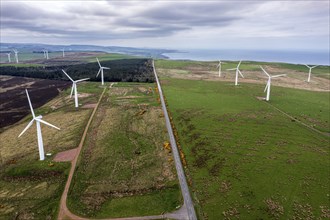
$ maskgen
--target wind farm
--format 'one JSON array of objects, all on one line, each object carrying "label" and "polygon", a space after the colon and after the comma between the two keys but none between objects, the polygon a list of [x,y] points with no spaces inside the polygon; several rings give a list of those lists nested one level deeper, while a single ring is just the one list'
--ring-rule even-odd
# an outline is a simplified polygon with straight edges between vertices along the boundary
[{"label": "wind farm", "polygon": [[177,220],[286,219],[330,219],[329,195],[330,187],[329,168],[330,124],[329,1],[237,1],[159,1],[155,2],[133,1],[37,1],[1,1],[0,91],[0,219],[123,220],[173,219]]}]

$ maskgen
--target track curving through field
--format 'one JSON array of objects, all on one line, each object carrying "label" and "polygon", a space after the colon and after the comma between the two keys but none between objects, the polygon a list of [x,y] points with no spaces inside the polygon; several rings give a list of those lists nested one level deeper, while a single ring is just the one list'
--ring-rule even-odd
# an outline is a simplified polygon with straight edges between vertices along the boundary
[{"label": "track curving through field", "polygon": [[[80,142],[76,150],[76,155],[71,162],[71,167],[65,187],[61,197],[59,211],[57,220],[66,220],[70,219],[75,220],[89,220],[92,218],[86,218],[76,215],[69,210],[66,203],[69,189],[72,181],[73,176],[77,163],[78,158],[85,140],[89,127],[96,112],[105,92],[107,87],[105,87],[90,117],[86,126]],[[165,213],[161,215],[147,216],[130,217],[118,218],[111,218],[97,219],[100,220],[133,220],[164,219],[168,218],[172,219],[183,220],[192,219],[188,218],[186,206],[186,201],[181,208],[171,213]],[[110,88],[116,83],[111,83]],[[181,185],[181,180],[180,183]]]}]

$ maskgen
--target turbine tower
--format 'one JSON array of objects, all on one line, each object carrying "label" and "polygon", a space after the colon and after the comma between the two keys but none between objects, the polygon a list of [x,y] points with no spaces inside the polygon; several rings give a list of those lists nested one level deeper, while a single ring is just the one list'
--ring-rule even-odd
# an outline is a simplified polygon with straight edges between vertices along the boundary
[{"label": "turbine tower", "polygon": [[219,77],[221,77],[221,67],[223,66],[220,66],[224,63],[220,61],[222,60],[219,60],[219,65],[218,63],[217,68],[219,68]]},{"label": "turbine tower", "polygon": [[47,59],[49,59],[48,52],[48,50],[45,50],[46,58]]},{"label": "turbine tower", "polygon": [[238,74],[240,74],[243,79],[244,77],[240,70],[239,71],[239,67],[242,61],[240,61],[237,66],[236,68],[228,69],[226,70],[236,70],[235,82],[235,86],[239,85],[238,84]]},{"label": "turbine tower", "polygon": [[306,64],[305,65],[308,69],[309,67],[309,71],[308,78],[307,82],[310,82],[311,74],[312,69],[318,66],[319,65],[311,66],[310,66]]},{"label": "turbine tower", "polygon": [[59,130],[61,129],[41,119],[43,117],[40,115],[36,117],[33,110],[32,106],[27,89],[26,88],[26,92],[29,104],[33,118],[21,133],[18,137],[19,137],[30,127],[31,127],[34,121],[36,122],[37,132],[38,144],[39,152],[39,156],[40,160],[44,160],[45,156],[44,152],[43,141],[42,136],[40,123],[42,123]]},{"label": "turbine tower", "polygon": [[8,63],[11,63],[11,53],[7,53],[8,59]]},{"label": "turbine tower", "polygon": [[62,57],[65,57],[65,51],[63,47],[62,52]]},{"label": "turbine tower", "polygon": [[13,49],[13,50],[15,54],[16,63],[20,62],[18,60],[18,51],[15,49]]},{"label": "turbine tower", "polygon": [[45,60],[46,58],[46,50],[43,50],[44,56]]},{"label": "turbine tower", "polygon": [[70,94],[70,98],[71,98],[74,91],[75,101],[75,106],[77,109],[78,105],[78,98],[77,87],[77,83],[80,82],[88,80],[89,78],[82,79],[74,81],[62,68],[63,73],[71,80],[73,84],[72,85],[71,93]]},{"label": "turbine tower", "polygon": [[101,77],[102,85],[104,85],[104,79],[103,70],[106,69],[111,69],[107,67],[102,67],[98,59],[99,58],[96,58],[100,68],[96,76],[97,78],[101,71]]},{"label": "turbine tower", "polygon": [[261,65],[260,67],[263,71],[268,77],[268,80],[266,86],[264,90],[265,93],[267,89],[266,101],[269,101],[270,97],[270,93],[271,81],[272,78],[278,78],[276,77],[286,76],[286,74],[275,75],[273,76],[269,75],[263,68]]}]

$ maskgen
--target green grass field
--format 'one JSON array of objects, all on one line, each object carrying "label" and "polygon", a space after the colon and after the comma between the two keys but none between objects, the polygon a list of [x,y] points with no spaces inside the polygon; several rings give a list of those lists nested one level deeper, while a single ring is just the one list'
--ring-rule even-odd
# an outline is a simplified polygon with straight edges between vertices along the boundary
[{"label": "green grass field", "polygon": [[114,87],[109,89],[104,96],[93,120],[80,156],[68,197],[68,206],[71,211],[79,215],[96,218],[107,217],[120,217],[154,215],[174,210],[181,202],[181,195],[172,161],[167,161],[172,155],[163,148],[163,142],[167,140],[167,135],[160,106],[157,102],[157,95],[154,91],[154,84],[130,83],[119,83]]},{"label": "green grass field", "polygon": [[[187,169],[192,185],[191,190],[195,199],[196,207],[200,219],[326,219],[330,217],[329,202],[329,169],[330,165],[329,154],[330,141],[329,136],[329,107],[329,92],[316,92],[278,87],[272,87],[272,97],[270,105],[256,98],[264,95],[263,91],[264,85],[249,84],[245,83],[238,87],[226,82],[217,82],[176,79],[162,76],[162,71],[158,71],[164,92],[173,121],[179,135],[179,142],[185,154],[187,162]],[[191,66],[173,61],[156,61],[156,68],[161,67],[162,69],[180,66],[183,70]],[[326,134],[320,134],[309,129],[279,112],[274,106]],[[198,61],[192,65],[199,65]]]}]

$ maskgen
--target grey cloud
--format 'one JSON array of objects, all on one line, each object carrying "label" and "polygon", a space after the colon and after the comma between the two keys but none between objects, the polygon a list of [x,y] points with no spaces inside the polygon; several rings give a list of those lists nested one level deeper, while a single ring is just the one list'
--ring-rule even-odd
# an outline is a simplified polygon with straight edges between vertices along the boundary
[{"label": "grey cloud", "polygon": [[43,12],[36,8],[28,5],[21,2],[4,2],[3,4],[2,2],[0,9],[1,17],[3,18],[22,19],[22,20],[29,19],[36,19],[43,16],[47,16]]}]

